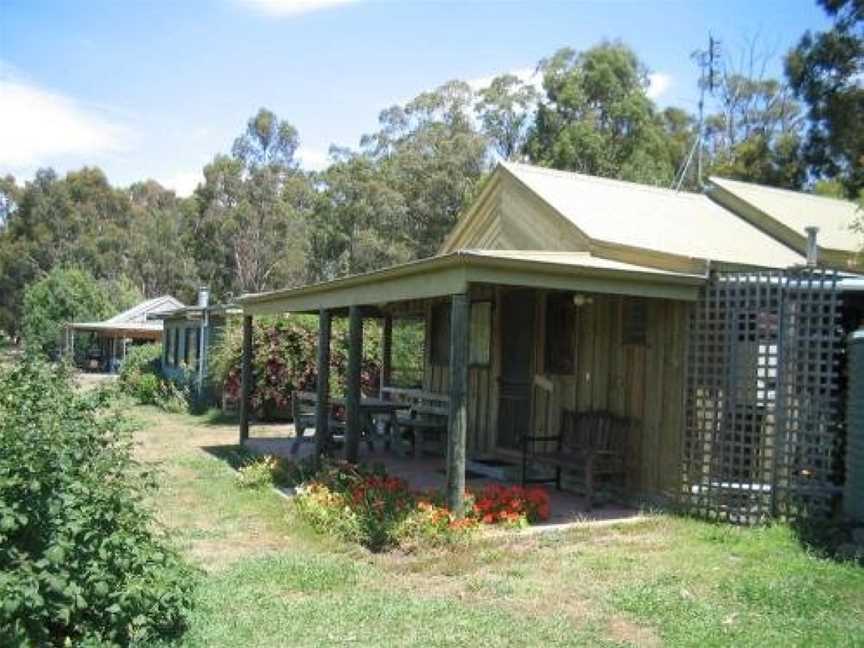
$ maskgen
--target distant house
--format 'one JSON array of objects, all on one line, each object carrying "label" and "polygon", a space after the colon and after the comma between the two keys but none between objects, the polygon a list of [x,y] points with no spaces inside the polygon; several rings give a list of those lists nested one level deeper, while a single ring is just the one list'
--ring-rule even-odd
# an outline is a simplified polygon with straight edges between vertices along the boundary
[{"label": "distant house", "polygon": [[163,342],[162,373],[168,379],[188,381],[198,396],[213,402],[218,396],[218,387],[209,381],[209,361],[210,353],[221,337],[230,318],[241,314],[239,307],[231,305],[209,305],[209,290],[200,289],[197,304],[163,312],[157,312],[150,315],[150,319],[158,319],[163,327]]},{"label": "distant house", "polygon": [[[162,322],[148,319],[152,313],[168,311],[184,307],[184,304],[172,296],[166,295],[144,301],[102,322],[74,322],[66,325],[66,348],[79,366],[91,371],[116,372],[125,357],[128,346],[149,343],[159,342],[162,338]],[[93,333],[93,342],[88,348],[75,350],[75,333]]]},{"label": "distant house", "polygon": [[[714,178],[705,193],[688,193],[518,164],[500,164],[433,257],[322,283],[243,296],[244,332],[250,336],[252,317],[285,312],[318,313],[326,344],[331,317],[348,317],[355,332],[364,317],[383,321],[383,381],[389,381],[388,334],[396,317],[420,317],[426,322],[424,390],[449,395],[446,466],[451,503],[460,504],[467,459],[526,462],[526,437],[564,434],[566,422],[614,417],[632,422],[621,460],[627,469],[620,488],[628,499],[683,500],[695,512],[716,519],[748,521],[768,515],[796,515],[829,508],[837,489],[837,441],[842,425],[843,336],[861,320],[864,310],[858,253],[863,241],[854,226],[859,215],[853,203]],[[248,408],[241,402],[241,443],[249,434]],[[354,460],[359,446],[349,425],[346,452]],[[347,394],[359,389],[359,370],[348,377]],[[580,472],[573,471],[563,481],[579,488]],[[363,341],[360,335],[348,350],[357,359]],[[246,395],[253,379],[246,361]],[[347,398],[348,408],[357,407],[359,396]],[[327,383],[321,384],[318,398],[327,398]],[[327,421],[322,415],[320,434],[327,436]],[[359,412],[348,411],[348,420],[359,420]]]}]

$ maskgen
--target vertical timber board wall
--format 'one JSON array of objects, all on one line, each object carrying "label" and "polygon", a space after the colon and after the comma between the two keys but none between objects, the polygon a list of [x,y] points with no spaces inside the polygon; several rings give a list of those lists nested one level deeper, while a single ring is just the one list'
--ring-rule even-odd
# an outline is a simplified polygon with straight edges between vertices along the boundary
[{"label": "vertical timber board wall", "polygon": [[432,363],[433,315],[434,308],[447,302],[447,300],[436,299],[425,302],[425,346],[424,351],[425,355],[424,362],[424,390],[440,393],[447,393],[449,384],[449,371],[447,366],[443,366],[437,365]]},{"label": "vertical timber board wall", "polygon": [[[622,344],[626,301],[635,298],[609,295],[592,295],[592,301],[576,310],[575,373],[571,375],[546,375],[554,384],[554,403],[550,428],[557,432],[561,408],[583,411],[602,409],[640,421],[641,427],[631,444],[628,463],[632,471],[628,487],[633,494],[672,496],[678,488],[683,427],[685,349],[690,305],[684,302],[655,299],[646,299],[647,315],[646,345]],[[472,301],[492,300],[491,365],[469,368],[468,419],[468,450],[470,457],[489,456],[495,453],[500,359],[507,340],[500,340],[500,295],[503,288],[476,286],[471,289]],[[432,365],[430,347],[432,308],[442,300],[431,300],[425,304],[427,329],[426,333],[424,389],[445,394],[448,388],[448,367]],[[538,290],[537,344],[535,351],[535,373],[544,373],[545,293]]]},{"label": "vertical timber board wall", "polygon": [[655,299],[647,300],[646,345],[623,344],[622,327],[627,297],[595,295],[593,301],[577,309],[577,329],[575,386],[570,387],[568,377],[553,376],[559,406],[585,411],[602,409],[640,421],[641,427],[631,444],[628,463],[632,471],[629,488],[635,494],[672,496],[678,484],[683,418],[683,377],[688,309],[686,303]]},{"label": "vertical timber board wall", "polygon": [[[489,453],[494,445],[491,422],[493,397],[497,400],[497,381],[492,378],[495,374],[493,366],[495,355],[492,351],[495,345],[495,301],[496,293],[492,286],[471,286],[470,293],[472,302],[488,301],[492,303],[492,321],[490,321],[490,363],[486,366],[469,366],[468,405],[468,451],[470,455],[477,456]],[[472,339],[469,344],[475,344]]]},{"label": "vertical timber board wall", "polygon": [[[469,456],[477,457],[491,454],[495,442],[494,421],[497,409],[497,369],[498,355],[495,351],[497,346],[497,301],[495,288],[489,286],[472,286],[469,293],[472,301],[492,301],[492,327],[490,339],[490,366],[469,366],[468,379],[468,399],[467,404],[468,426],[467,449]],[[448,367],[436,365],[431,361],[432,311],[438,305],[449,302],[445,300],[429,300],[425,306],[426,336],[425,351],[424,390],[446,394],[449,387]]]}]

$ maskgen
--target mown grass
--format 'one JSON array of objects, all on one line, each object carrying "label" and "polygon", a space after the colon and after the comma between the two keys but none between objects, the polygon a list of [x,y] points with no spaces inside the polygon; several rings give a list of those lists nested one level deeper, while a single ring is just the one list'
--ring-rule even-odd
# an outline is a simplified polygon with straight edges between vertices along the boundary
[{"label": "mown grass", "polygon": [[135,409],[145,423],[139,434],[141,459],[161,466],[164,487],[155,503],[162,521],[175,531],[184,553],[205,570],[188,631],[181,644],[191,646],[316,646],[320,645],[407,646],[487,645],[492,646],[575,645],[706,646],[864,646],[864,568],[823,559],[807,551],[787,526],[743,529],[660,515],[638,522],[597,528],[581,527],[564,533],[476,539],[471,545],[409,554],[394,553],[377,555],[315,535],[292,514],[291,502],[271,491],[248,492],[234,488],[232,471],[217,456],[236,441],[236,428],[211,417],[168,415],[149,408]]}]

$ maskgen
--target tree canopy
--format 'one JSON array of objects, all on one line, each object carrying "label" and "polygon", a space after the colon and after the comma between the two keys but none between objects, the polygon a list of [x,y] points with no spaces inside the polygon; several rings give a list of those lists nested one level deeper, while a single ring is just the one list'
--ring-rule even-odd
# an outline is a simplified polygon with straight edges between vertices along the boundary
[{"label": "tree canopy", "polygon": [[580,53],[566,47],[540,63],[545,96],[539,105],[526,148],[531,161],[543,165],[588,174],[654,184],[671,184],[677,166],[662,121],[652,101],[647,96],[648,70],[631,49],[621,43],[606,42]]},{"label": "tree canopy", "polygon": [[840,178],[849,197],[856,198],[864,187],[864,85],[864,0],[819,0],[819,4],[835,19],[832,30],[814,34],[808,31],[786,58],[786,71],[793,91],[807,106],[809,127],[806,137],[807,161],[814,173],[821,177]]},{"label": "tree canopy", "polygon": [[55,356],[58,352],[64,324],[76,321],[99,321],[133,305],[142,299],[140,293],[127,280],[97,281],[88,271],[77,268],[66,269],[58,265],[40,279],[26,287],[23,300],[23,331],[28,350]]}]

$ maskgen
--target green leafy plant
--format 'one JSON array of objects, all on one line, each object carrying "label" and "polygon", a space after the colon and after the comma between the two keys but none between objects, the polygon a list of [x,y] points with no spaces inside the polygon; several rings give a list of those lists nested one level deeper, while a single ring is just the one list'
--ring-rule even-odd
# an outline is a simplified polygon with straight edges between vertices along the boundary
[{"label": "green leafy plant", "polygon": [[238,487],[256,489],[271,486],[274,482],[274,473],[277,468],[278,461],[276,457],[267,454],[267,456],[259,457],[239,468],[236,475]]},{"label": "green leafy plant", "polygon": [[189,382],[191,375],[184,371],[182,377],[177,379],[166,379],[160,375],[162,350],[161,345],[143,345],[129,350],[120,372],[119,383],[122,391],[142,403],[155,405],[168,412],[179,413],[186,412],[189,408],[191,390]]},{"label": "green leafy plant", "polygon": [[155,399],[153,404],[168,412],[177,413],[183,413],[189,410],[191,394],[189,384],[184,380],[158,379],[158,387]]},{"label": "green leafy plant", "polygon": [[118,380],[121,387],[125,392],[144,403],[153,403],[158,389],[158,374],[161,364],[162,348],[161,344],[149,344],[130,348],[122,365]]},{"label": "green leafy plant", "polygon": [[48,645],[92,643],[111,644],[145,643],[174,636],[183,629],[190,604],[194,575],[157,530],[144,498],[156,487],[153,476],[141,470],[132,459],[129,425],[114,412],[107,412],[100,397],[77,395],[64,371],[32,359],[0,372],[0,645]]},{"label": "green leafy plant", "polygon": [[[270,420],[289,413],[291,392],[314,390],[317,379],[316,367],[317,357],[317,318],[293,315],[260,320],[256,323],[253,333],[253,359],[252,363],[253,383],[251,402],[260,418]],[[222,384],[224,397],[230,401],[239,402],[241,386],[242,333],[239,326],[233,324],[228,327],[214,351],[211,367],[215,380]],[[364,358],[361,368],[361,386],[365,393],[375,393],[380,373],[380,333],[375,323],[369,322],[364,332]],[[333,323],[333,343],[331,349],[330,393],[337,396],[342,393],[347,369],[348,346],[346,325],[342,320]]]},{"label": "green leafy plant", "polygon": [[[54,357],[58,353],[64,325],[69,322],[101,320],[135,304],[142,297],[126,278],[119,281],[97,280],[86,270],[56,266],[44,277],[28,285],[24,292],[22,326],[27,350]],[[84,352],[83,344],[76,347],[77,352]]]}]

